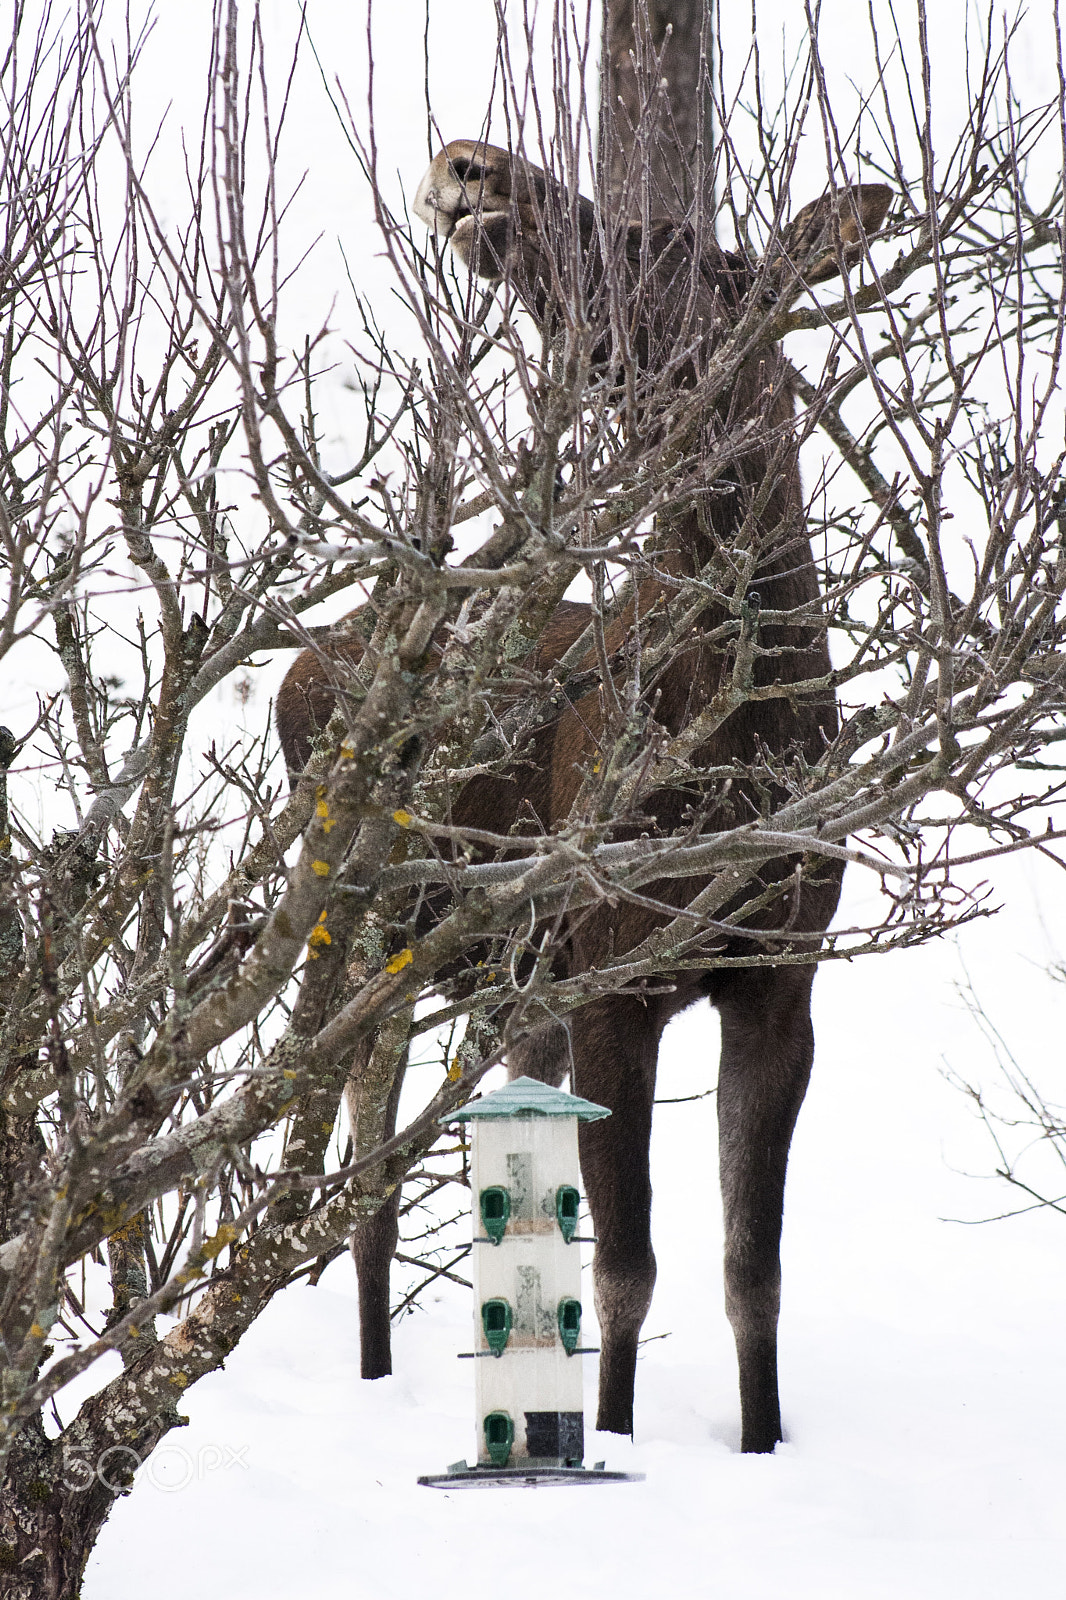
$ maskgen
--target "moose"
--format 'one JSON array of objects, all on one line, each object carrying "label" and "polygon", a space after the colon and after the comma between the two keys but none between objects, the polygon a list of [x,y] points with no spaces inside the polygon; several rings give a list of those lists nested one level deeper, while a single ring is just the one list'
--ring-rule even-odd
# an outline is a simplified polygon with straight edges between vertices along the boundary
[{"label": "moose", "polygon": [[[698,394],[699,375],[756,305],[755,333],[737,353],[735,373],[704,408],[698,423],[717,453],[713,493],[669,511],[655,535],[655,555],[625,611],[606,628],[607,661],[624,662],[628,637],[675,585],[695,578],[742,539],[756,557],[738,623],[735,596],[711,593],[697,624],[647,684],[649,715],[674,737],[712,705],[733,667],[739,629],[756,634],[750,680],[757,691],[720,718],[695,751],[690,766],[707,773],[741,772],[736,781],[663,787],[642,803],[642,824],[665,837],[689,824],[696,806],[707,829],[730,827],[759,815],[757,797],[741,773],[758,751],[815,764],[839,732],[817,576],[803,508],[792,392],[782,351],[764,333],[772,310],[802,288],[848,268],[886,218],[891,196],[884,185],[849,186],[812,203],[777,231],[772,251],[754,263],[673,220],[606,228],[593,207],[520,156],[482,142],[458,140],[437,154],[419,187],[413,209],[478,279],[507,283],[542,326],[559,313],[559,214],[576,218],[585,288],[592,295],[609,269],[625,286],[636,363],[646,369],[678,349],[667,382]],[[826,929],[839,899],[840,874],[835,862],[802,872],[785,858],[758,870],[758,908],[708,961],[668,975],[652,992],[623,990],[540,1027],[509,1050],[508,1072],[559,1084],[569,1072],[574,1092],[611,1109],[612,1116],[581,1128],[582,1171],[596,1235],[594,1282],[601,1341],[598,1429],[631,1434],[638,1337],[651,1301],[656,1269],[651,1243],[649,1150],[659,1042],[669,1018],[705,997],[718,1009],[722,1029],[717,1101],[725,1233],[725,1301],[738,1353],[743,1452],[771,1452],[782,1437],[777,1371],[781,1225],[789,1144],[813,1065],[812,963],[746,964],[761,931],[785,929],[810,953]],[[570,701],[534,735],[532,756],[500,776],[472,778],[453,798],[451,821],[501,833],[531,809],[547,830],[568,819],[605,726],[605,698],[598,685]],[[605,901],[570,918],[561,935],[556,969],[578,975],[632,948],[697,895],[705,880],[673,879],[657,883],[644,901]],[[302,651],[284,679],[277,701],[277,729],[290,774],[298,776],[333,709],[346,665],[358,662],[364,648],[357,629],[339,628],[336,644]],[[352,1239],[359,1278],[363,1376],[390,1372],[388,1270],[397,1241],[397,1194]],[[543,673],[577,641],[590,622],[589,606],[563,599],[542,632],[531,665]]]}]

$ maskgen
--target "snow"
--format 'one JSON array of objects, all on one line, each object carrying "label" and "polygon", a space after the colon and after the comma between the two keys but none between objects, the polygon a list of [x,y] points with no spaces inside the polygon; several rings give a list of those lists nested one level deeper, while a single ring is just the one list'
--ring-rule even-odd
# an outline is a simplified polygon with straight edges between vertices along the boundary
[{"label": "snow", "polygon": [[[1046,1212],[973,1227],[960,1222],[1010,1209],[1013,1197],[990,1174],[994,1155],[965,1098],[942,1077],[943,1061],[988,1083],[991,1062],[952,985],[962,974],[959,950],[947,945],[822,969],[816,985],[819,1056],[793,1148],[786,1213],[780,1374],[787,1440],[772,1457],[741,1457],[732,1338],[722,1310],[713,1097],[658,1108],[654,1140],[658,1282],[638,1371],[635,1442],[589,1432],[585,1459],[647,1474],[645,1483],[571,1489],[435,1492],[415,1480],[473,1451],[472,1364],[454,1359],[470,1343],[470,1294],[448,1283],[396,1332],[394,1377],[367,1384],[359,1379],[354,1275],[347,1259],[333,1264],[316,1290],[300,1286],[275,1300],[219,1373],[186,1395],[190,1427],[172,1435],[114,1511],[88,1567],[83,1600],[140,1600],[150,1571],[153,1600],[184,1597],[191,1581],[226,1600],[272,1600],[313,1593],[317,1600],[464,1600],[496,1580],[516,1600],[553,1588],[613,1600],[720,1596],[742,1600],[992,1600],[1009,1591],[1037,1600],[1063,1596],[1066,1404],[1062,1373],[1066,1221]],[[999,875],[1004,914],[963,934],[965,967],[1028,1064],[1061,1071],[1061,1000],[1038,969],[1055,942],[1053,884],[1037,867],[1017,865]],[[672,1026],[663,1050],[660,1095],[697,1094],[713,1083],[718,1031],[712,1014],[696,1009]],[[595,1358],[586,1358],[586,1412],[594,1417]]]}]

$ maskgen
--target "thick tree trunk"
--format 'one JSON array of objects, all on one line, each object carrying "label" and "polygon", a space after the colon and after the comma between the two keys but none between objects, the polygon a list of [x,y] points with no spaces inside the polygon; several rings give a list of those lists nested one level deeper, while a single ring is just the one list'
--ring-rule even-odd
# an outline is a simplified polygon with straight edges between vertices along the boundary
[{"label": "thick tree trunk", "polygon": [[[78,1595],[85,1563],[116,1496],[132,1481],[132,1469],[142,1457],[121,1450],[102,1462],[82,1440],[51,1441],[46,1437],[40,1417],[35,1417],[24,1429],[11,1450],[0,1487],[0,1597],[9,1600],[70,1600]],[[0,1104],[0,1244],[8,1241],[25,1228],[37,1183],[44,1169],[46,1152],[35,1109],[25,1113]],[[17,741],[7,728],[0,728],[0,1021],[23,964],[25,946],[23,926],[13,890],[7,799],[7,771],[18,750]],[[92,868],[92,859],[75,856],[73,873],[63,883],[84,901]],[[19,1080],[38,1066],[35,1054],[17,1061],[2,1091],[17,1096]],[[144,1453],[168,1430],[164,1428],[136,1441]]]},{"label": "thick tree trunk", "polygon": [[[0,1104],[0,1244],[21,1231],[29,1192],[40,1173],[45,1153],[34,1110],[23,1116]],[[18,743],[9,729],[0,726],[0,1024],[4,1020],[7,1001],[21,969],[24,955],[23,929],[13,889],[7,795],[7,771],[18,750]],[[19,1074],[35,1066],[35,1058],[19,1062],[9,1081],[0,1086],[0,1094],[7,1095]]]},{"label": "thick tree trunk", "polygon": [[128,1492],[136,1469],[172,1427],[184,1421],[171,1409],[131,1436],[130,1441],[100,1450],[89,1443],[89,1429],[85,1431],[86,1443],[80,1448],[70,1429],[64,1440],[48,1441],[38,1418],[29,1423],[12,1448],[0,1493],[0,1595],[5,1600],[77,1600],[87,1559],[118,1495]]},{"label": "thick tree trunk", "polygon": [[[610,202],[637,218],[646,204],[649,216],[689,216],[700,197],[706,218],[714,219],[712,122],[712,29],[714,0],[605,0],[599,164],[607,177]],[[641,193],[644,181],[649,185],[646,203]]]}]

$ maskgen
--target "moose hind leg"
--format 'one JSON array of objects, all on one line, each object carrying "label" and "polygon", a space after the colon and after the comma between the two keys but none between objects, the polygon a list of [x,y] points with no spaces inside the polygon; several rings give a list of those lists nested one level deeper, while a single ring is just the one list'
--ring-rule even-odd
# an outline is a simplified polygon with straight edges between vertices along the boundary
[{"label": "moose hind leg", "polygon": [[785,1178],[790,1141],[808,1082],[813,1058],[813,1033],[810,1016],[811,969],[796,967],[738,975],[716,1001],[721,1015],[722,1047],[718,1100],[721,1181],[725,1230],[725,1307],[734,1332],[738,1356],[742,1420],[742,1452],[769,1453],[782,1437],[777,1368],[777,1332],[780,1298],[780,1246]]},{"label": "moose hind leg", "polygon": [[398,1219],[402,1185],[398,1185],[370,1218],[356,1230],[351,1239],[351,1251],[357,1274],[360,1327],[361,1376],[365,1379],[375,1379],[392,1374],[391,1336],[390,1274],[399,1236]]},{"label": "moose hind leg", "polygon": [[[392,1373],[390,1275],[398,1241],[402,1185],[400,1180],[376,1211],[353,1232],[350,1247],[357,1274],[360,1327],[361,1377],[374,1380]],[[346,1090],[355,1158],[363,1157],[395,1133],[398,1104],[406,1068],[409,1013],[404,1011],[384,1025],[361,1072],[353,1071]]]},{"label": "moose hind leg", "polygon": [[601,1336],[598,1430],[632,1435],[635,1370],[639,1335],[652,1298],[656,1269],[650,1233],[651,1195],[649,1151],[656,1065],[660,1029],[641,1000],[618,996],[580,1009],[571,1020],[576,1094],[611,1109],[611,1117],[580,1125],[581,1170],[598,1241],[594,1261],[595,1301]]}]

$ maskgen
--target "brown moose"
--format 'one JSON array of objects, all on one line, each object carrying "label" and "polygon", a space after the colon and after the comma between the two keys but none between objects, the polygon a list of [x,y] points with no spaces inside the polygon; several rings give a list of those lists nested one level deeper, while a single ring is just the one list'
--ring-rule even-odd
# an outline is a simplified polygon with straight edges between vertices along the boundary
[{"label": "brown moose", "polygon": [[[602,1339],[598,1428],[630,1434],[638,1337],[650,1303],[656,1270],[650,1235],[649,1144],[659,1041],[671,1016],[708,997],[722,1019],[718,1106],[725,1241],[725,1303],[738,1348],[744,1451],[771,1452],[781,1435],[777,1364],[781,1224],[787,1156],[814,1057],[810,1002],[814,965],[721,966],[676,972],[650,994],[620,992],[524,1039],[510,1052],[509,1071],[558,1083],[570,1071],[574,1092],[611,1108],[612,1116],[581,1128],[582,1169],[596,1234],[595,1298]],[[657,576],[644,579],[630,608],[607,632],[607,653],[621,660],[635,615],[648,618],[671,576],[690,579],[743,538],[757,557],[740,622],[726,595],[710,600],[692,636],[649,685],[655,723],[677,736],[714,702],[732,669],[739,629],[756,630],[752,685],[775,691],[729,710],[692,755],[691,767],[709,773],[752,762],[757,750],[819,761],[839,730],[834,700],[808,686],[826,678],[830,664],[800,486],[793,400],[781,351],[763,336],[741,352],[735,375],[700,421],[720,465],[704,504],[671,514],[656,540]],[[762,305],[841,270],[885,219],[891,193],[879,184],[814,201],[781,232],[773,259],[756,265],[707,241],[695,259],[692,229],[670,222],[628,226],[613,244],[597,227],[593,206],[583,198],[575,204],[587,288],[593,293],[614,248],[631,302],[640,287],[634,346],[644,368],[680,349],[692,351],[668,370],[670,383],[691,387],[758,297]],[[509,280],[536,317],[551,318],[560,280],[552,242],[569,198],[537,168],[493,146],[456,140],[437,155],[421,184],[413,208],[479,277]],[[475,779],[454,797],[452,821],[501,833],[530,808],[548,829],[568,818],[604,726],[603,695],[593,689],[535,735],[534,753],[509,777]],[[358,631],[343,631],[333,651],[303,651],[283,681],[276,712],[282,748],[293,776],[305,766],[314,733],[328,722],[345,663],[362,655]],[[390,1372],[388,1273],[397,1235],[395,1196],[352,1241],[359,1278],[364,1377]],[[744,925],[754,932],[788,926],[797,936],[823,933],[838,903],[839,871],[825,866],[797,884],[793,861],[782,860],[761,868],[764,909]],[[571,918],[557,969],[579,974],[634,946],[666,918],[647,906],[622,900]],[[663,836],[690,824],[695,807],[707,829],[731,826],[759,814],[752,788],[741,779],[658,790],[642,810]],[[581,636],[591,617],[586,605],[563,601],[544,630],[532,665],[547,668]],[[704,881],[667,880],[647,892],[665,906],[685,907]],[[718,955],[741,958],[763,947],[739,935],[722,942]],[[722,466],[722,445],[732,437],[740,441]]]}]

